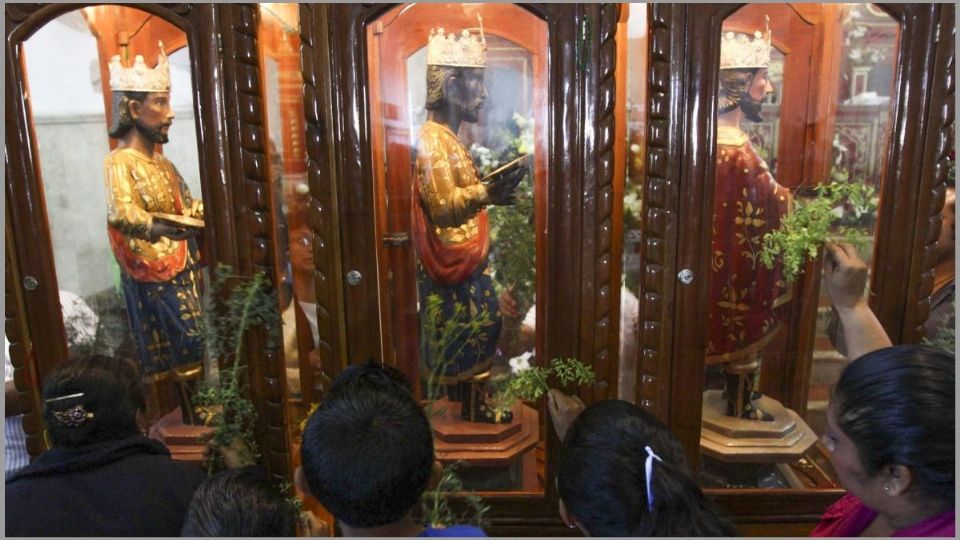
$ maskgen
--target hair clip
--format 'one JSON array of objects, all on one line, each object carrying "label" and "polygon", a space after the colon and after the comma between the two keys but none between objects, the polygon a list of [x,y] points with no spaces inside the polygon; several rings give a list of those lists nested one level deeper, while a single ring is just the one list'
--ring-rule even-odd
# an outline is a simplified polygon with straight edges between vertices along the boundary
[{"label": "hair clip", "polygon": [[53,402],[67,399],[83,397],[85,393],[79,392],[81,393],[76,393],[57,397],[48,399],[45,400],[45,403],[51,403]]},{"label": "hair clip", "polygon": [[654,502],[652,486],[653,460],[655,460],[662,462],[662,460],[649,446],[645,446],[645,449],[647,456],[645,463],[646,489],[648,506],[648,510],[651,514],[653,512]]},{"label": "hair clip", "polygon": [[64,411],[54,411],[53,414],[57,421],[69,427],[77,427],[82,425],[89,419],[94,418],[94,413],[87,411],[81,403]]}]

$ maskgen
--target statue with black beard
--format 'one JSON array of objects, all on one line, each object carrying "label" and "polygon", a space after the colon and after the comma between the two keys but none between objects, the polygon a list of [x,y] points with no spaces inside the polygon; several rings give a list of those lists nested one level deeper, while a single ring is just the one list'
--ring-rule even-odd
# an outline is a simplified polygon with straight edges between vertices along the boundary
[{"label": "statue with black beard", "polygon": [[757,31],[753,36],[726,31],[721,40],[721,65],[719,81],[715,191],[712,235],[706,364],[723,366],[727,416],[768,421],[773,417],[756,406],[755,402],[760,396],[754,389],[755,375],[759,369],[762,351],[782,331],[781,308],[791,297],[791,292],[782,276],[782,265],[767,270],[759,261],[763,235],[779,227],[781,219],[789,210],[792,200],[790,191],[779,185],[741,127],[743,119],[759,123],[762,101],[773,88],[767,77],[770,59],[770,30],[764,35]]},{"label": "statue with black beard", "polygon": [[112,114],[109,136],[117,140],[117,147],[104,160],[108,207],[107,228],[112,251],[119,265],[130,327],[137,350],[141,375],[155,381],[171,379],[176,382],[184,423],[199,423],[190,401],[194,382],[202,372],[204,349],[198,323],[201,312],[199,263],[200,259],[196,238],[200,228],[177,225],[177,219],[169,220],[170,215],[201,223],[203,218],[203,202],[192,197],[184,180],[172,163],[157,151],[157,145],[168,143],[168,131],[174,117],[170,103],[169,65],[160,43],[160,56],[155,69],[146,68],[142,56],[137,56],[133,67],[123,67],[117,55],[110,62],[110,85],[112,92]]},{"label": "statue with black beard", "polygon": [[[420,310],[421,362],[436,380],[447,388],[447,396],[453,401],[462,401],[461,417],[468,421],[507,423],[513,418],[509,411],[496,411],[486,405],[484,387],[492,366],[502,322],[498,296],[494,288],[488,258],[490,237],[486,206],[513,204],[515,188],[527,173],[526,166],[518,163],[496,173],[486,182],[481,182],[469,152],[458,136],[462,123],[477,123],[487,94],[484,85],[486,46],[481,23],[479,37],[464,29],[461,33],[447,33],[441,28],[431,30],[428,46],[426,81],[428,118],[419,131],[412,205],[412,240],[418,255],[417,276]],[[443,350],[432,351],[430,344],[441,339],[445,322],[454,320],[466,327],[486,320],[479,333],[460,331],[452,342],[435,345]],[[439,301],[440,321],[429,321],[425,314],[432,298]]]}]

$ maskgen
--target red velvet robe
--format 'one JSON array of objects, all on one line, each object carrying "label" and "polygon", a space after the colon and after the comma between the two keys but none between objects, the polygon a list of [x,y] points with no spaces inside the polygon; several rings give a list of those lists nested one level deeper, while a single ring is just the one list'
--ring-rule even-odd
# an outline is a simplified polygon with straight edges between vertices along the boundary
[{"label": "red velvet robe", "polygon": [[761,349],[775,337],[781,326],[778,308],[790,299],[790,291],[783,279],[781,265],[768,270],[760,261],[763,235],[778,227],[782,217],[788,212],[791,202],[790,192],[775,181],[764,162],[742,131],[735,128],[721,127],[718,131],[715,198],[712,227],[711,264],[706,362],[710,364],[746,359]]}]

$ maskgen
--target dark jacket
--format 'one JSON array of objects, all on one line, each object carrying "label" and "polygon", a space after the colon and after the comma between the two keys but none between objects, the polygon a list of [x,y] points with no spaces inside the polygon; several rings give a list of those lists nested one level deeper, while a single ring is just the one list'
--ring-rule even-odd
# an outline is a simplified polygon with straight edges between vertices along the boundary
[{"label": "dark jacket", "polygon": [[6,481],[5,512],[7,536],[179,536],[192,494],[206,477],[199,467],[172,460],[168,450],[159,442],[140,436],[108,441],[80,448],[53,448],[44,453],[34,462]]}]

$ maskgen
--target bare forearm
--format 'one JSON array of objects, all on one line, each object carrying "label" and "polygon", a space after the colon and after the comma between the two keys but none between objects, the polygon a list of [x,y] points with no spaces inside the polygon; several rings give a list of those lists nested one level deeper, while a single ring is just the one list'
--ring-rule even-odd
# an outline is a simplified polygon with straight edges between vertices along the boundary
[{"label": "bare forearm", "polygon": [[837,311],[840,317],[844,332],[844,342],[848,358],[852,360],[871,352],[892,345],[891,341],[878,319],[864,299],[851,307],[837,307]]}]

